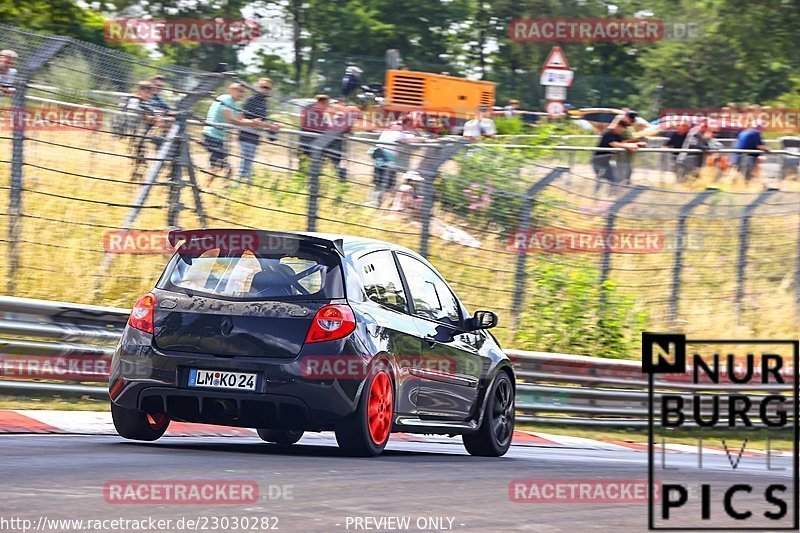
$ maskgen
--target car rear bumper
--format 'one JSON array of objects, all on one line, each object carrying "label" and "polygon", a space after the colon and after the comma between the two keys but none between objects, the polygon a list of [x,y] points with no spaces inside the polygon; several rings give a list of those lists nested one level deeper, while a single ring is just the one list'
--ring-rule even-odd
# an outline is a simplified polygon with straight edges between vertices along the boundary
[{"label": "car rear bumper", "polygon": [[[256,428],[275,428],[317,430],[333,429],[337,423],[355,411],[363,379],[314,379],[303,374],[302,365],[303,357],[315,357],[319,354],[303,354],[291,359],[252,357],[217,357],[212,355],[163,353],[151,345],[152,336],[127,327],[112,359],[110,378],[110,394],[113,402],[120,406],[150,412],[165,412],[177,420]],[[188,387],[188,377],[190,368],[255,373],[257,377],[255,391]],[[321,343],[315,350],[346,350],[346,341],[336,341],[331,343]],[[335,344],[326,348],[322,344]]]}]

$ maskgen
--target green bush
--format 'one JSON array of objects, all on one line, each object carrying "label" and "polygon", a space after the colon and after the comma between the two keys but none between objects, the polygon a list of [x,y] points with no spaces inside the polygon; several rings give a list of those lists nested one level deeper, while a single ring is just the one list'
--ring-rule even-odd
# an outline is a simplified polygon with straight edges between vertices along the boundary
[{"label": "green bush", "polygon": [[[501,232],[511,230],[517,226],[525,195],[532,182],[536,180],[541,171],[530,166],[547,152],[547,148],[500,148],[504,144],[525,144],[529,146],[546,146],[553,143],[553,136],[560,126],[548,123],[543,123],[523,131],[532,137],[486,141],[484,146],[469,147],[455,158],[455,170],[445,175],[437,184],[438,195],[443,209],[465,219],[476,226]],[[511,125],[522,126],[519,118],[500,118],[496,121],[498,132],[516,130]]]},{"label": "green bush", "polygon": [[641,336],[647,321],[646,312],[637,308],[632,296],[621,293],[616,285],[610,281],[600,284],[598,271],[590,265],[571,258],[570,262],[580,266],[569,266],[555,262],[557,255],[544,260],[538,261],[533,269],[529,271],[526,307],[523,313],[517,338],[519,345],[531,350],[565,353],[622,359],[635,357],[639,353]]}]

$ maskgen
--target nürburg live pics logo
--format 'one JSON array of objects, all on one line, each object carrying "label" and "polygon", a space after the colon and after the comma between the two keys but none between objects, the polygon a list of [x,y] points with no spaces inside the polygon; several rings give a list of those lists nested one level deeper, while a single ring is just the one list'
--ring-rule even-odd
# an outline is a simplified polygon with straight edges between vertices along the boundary
[{"label": "n\u00fcrburg live pics logo", "polygon": [[689,340],[678,334],[643,333],[642,369],[648,379],[648,526],[650,530],[761,531],[796,530],[800,527],[798,503],[798,340]]}]

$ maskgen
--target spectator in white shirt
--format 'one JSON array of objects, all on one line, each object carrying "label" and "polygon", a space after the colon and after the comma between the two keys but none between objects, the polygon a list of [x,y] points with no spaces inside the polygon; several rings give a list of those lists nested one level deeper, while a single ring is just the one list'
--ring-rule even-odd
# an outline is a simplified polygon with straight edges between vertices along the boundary
[{"label": "spectator in white shirt", "polygon": [[18,56],[18,54],[12,50],[2,50],[0,53],[0,94],[7,96],[14,94],[15,90],[14,85],[17,71],[14,67]]},{"label": "spectator in white shirt", "polygon": [[476,117],[466,122],[463,128],[463,136],[472,142],[476,142],[483,138],[493,138],[496,134],[496,129],[494,120],[489,117],[488,108],[485,106],[480,106],[476,114]]},{"label": "spectator in white shirt", "polygon": [[381,133],[376,146],[369,151],[374,161],[374,184],[368,201],[368,205],[379,207],[383,204],[385,194],[395,188],[397,172],[406,170],[406,161],[410,153],[406,150],[402,150],[398,145],[424,140],[415,134],[415,123],[420,119],[413,113],[404,116]]}]

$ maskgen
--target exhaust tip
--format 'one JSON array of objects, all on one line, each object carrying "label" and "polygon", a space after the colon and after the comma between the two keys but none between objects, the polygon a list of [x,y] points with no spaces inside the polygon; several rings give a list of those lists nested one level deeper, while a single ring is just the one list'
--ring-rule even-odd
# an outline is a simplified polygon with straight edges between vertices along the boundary
[{"label": "exhaust tip", "polygon": [[228,418],[237,418],[237,407],[234,401],[223,399],[217,399],[212,402],[211,407],[212,413],[215,417]]}]

